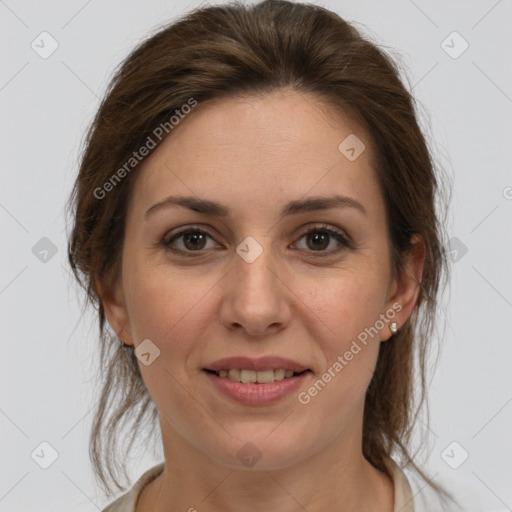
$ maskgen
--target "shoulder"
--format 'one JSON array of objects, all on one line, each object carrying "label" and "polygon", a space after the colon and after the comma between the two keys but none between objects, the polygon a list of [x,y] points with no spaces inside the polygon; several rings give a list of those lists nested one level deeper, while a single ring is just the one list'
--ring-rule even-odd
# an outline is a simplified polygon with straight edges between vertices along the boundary
[{"label": "shoulder", "polygon": [[414,505],[414,512],[506,512],[510,509],[504,508],[493,508],[485,507],[481,496],[476,493],[469,482],[459,479],[443,477],[442,484],[453,496],[457,503],[445,500],[413,470],[406,468],[402,468],[401,470],[409,483],[411,489]]},{"label": "shoulder", "polygon": [[165,463],[163,461],[149,469],[141,475],[134,485],[130,489],[130,490],[105,507],[101,512],[135,512],[135,507],[138,499],[144,487],[150,482],[163,472]]}]

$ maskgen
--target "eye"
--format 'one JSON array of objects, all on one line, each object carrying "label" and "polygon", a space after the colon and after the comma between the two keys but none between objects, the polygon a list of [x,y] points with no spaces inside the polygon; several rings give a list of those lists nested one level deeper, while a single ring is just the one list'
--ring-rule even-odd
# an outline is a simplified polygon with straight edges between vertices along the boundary
[{"label": "eye", "polygon": [[[325,225],[313,227],[303,233],[299,240],[307,236],[307,246],[304,251],[320,253],[313,256],[328,256],[339,252],[345,248],[353,248],[352,244],[348,236],[342,231],[336,228]],[[214,247],[207,247],[207,242],[208,238],[213,239],[208,232],[198,228],[190,227],[169,236],[168,234],[161,242],[165,249],[186,256],[200,256],[204,249],[212,248]],[[338,243],[338,247],[327,251],[325,250],[334,239]],[[199,254],[191,254],[195,252]]]},{"label": "eye", "polygon": [[[171,251],[184,254],[188,256],[187,252],[201,252],[201,250],[206,248],[206,242],[207,238],[211,238],[209,234],[205,231],[197,228],[187,228],[169,237],[165,237],[161,244],[166,248]],[[174,241],[180,241],[183,245],[177,248],[173,247]]]},{"label": "eye", "polygon": [[[331,255],[339,252],[345,248],[352,248],[352,244],[347,235],[342,231],[336,228],[325,225],[316,226],[306,231],[300,238],[300,240],[306,236],[306,250],[311,249],[311,252],[317,252],[322,253],[313,255],[322,257]],[[329,246],[332,239],[338,242],[338,247],[328,251],[324,250]]]}]

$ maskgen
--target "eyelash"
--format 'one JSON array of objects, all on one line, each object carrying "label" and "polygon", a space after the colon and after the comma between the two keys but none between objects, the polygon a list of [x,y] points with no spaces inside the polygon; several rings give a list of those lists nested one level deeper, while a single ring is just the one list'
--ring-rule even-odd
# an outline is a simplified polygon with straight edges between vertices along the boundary
[{"label": "eyelash", "polygon": [[[313,257],[326,257],[334,255],[340,252],[345,248],[352,249],[353,245],[349,238],[342,231],[324,224],[319,226],[315,226],[302,233],[298,240],[300,240],[307,235],[320,232],[328,235],[336,239],[343,247],[329,251],[319,250],[321,251],[307,251],[313,253]],[[164,237],[161,244],[166,250],[188,257],[196,257],[201,256],[201,254],[195,255],[190,253],[201,253],[205,251],[202,249],[195,251],[185,251],[181,249],[176,249],[171,247],[171,243],[187,234],[194,234],[198,233],[213,238],[208,232],[202,229],[191,227],[174,234],[171,238]]]}]

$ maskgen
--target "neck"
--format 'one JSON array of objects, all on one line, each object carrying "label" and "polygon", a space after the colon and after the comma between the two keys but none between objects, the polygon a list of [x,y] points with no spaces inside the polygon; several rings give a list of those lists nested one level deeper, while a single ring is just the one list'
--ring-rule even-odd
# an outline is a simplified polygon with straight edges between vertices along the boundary
[{"label": "neck", "polygon": [[246,510],[252,512],[267,512],[272,509],[284,512],[335,510],[341,512],[392,512],[394,500],[393,483],[389,477],[371,465],[362,455],[360,439],[352,439],[344,433],[321,450],[289,467],[274,470],[236,469],[217,463],[187,442],[167,423],[162,422],[162,435],[164,443],[165,465],[164,472],[146,487],[137,504],[137,512],[174,512],[179,510],[203,512]]}]

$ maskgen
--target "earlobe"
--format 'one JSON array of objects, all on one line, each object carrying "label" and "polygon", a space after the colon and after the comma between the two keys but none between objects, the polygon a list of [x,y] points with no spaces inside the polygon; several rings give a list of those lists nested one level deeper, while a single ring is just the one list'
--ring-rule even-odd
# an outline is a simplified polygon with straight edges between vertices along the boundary
[{"label": "earlobe", "polygon": [[[400,275],[395,278],[389,300],[388,300],[386,312],[393,311],[395,312],[391,321],[387,325],[385,334],[383,332],[382,341],[386,341],[401,328],[411,315],[417,302],[420,289],[425,259],[425,245],[423,240],[420,235],[414,234],[411,238],[411,247],[408,253],[404,257],[403,269]],[[392,321],[397,326],[392,326]]]},{"label": "earlobe", "polygon": [[123,292],[121,288],[117,283],[113,285],[109,286],[97,277],[95,281],[97,291],[104,309],[107,320],[119,339],[124,343],[128,345],[134,345],[133,338],[131,334],[128,322],[128,316]]}]

